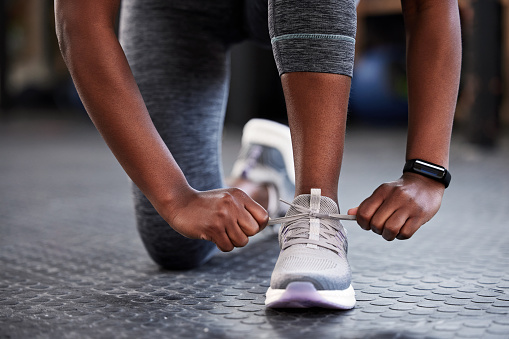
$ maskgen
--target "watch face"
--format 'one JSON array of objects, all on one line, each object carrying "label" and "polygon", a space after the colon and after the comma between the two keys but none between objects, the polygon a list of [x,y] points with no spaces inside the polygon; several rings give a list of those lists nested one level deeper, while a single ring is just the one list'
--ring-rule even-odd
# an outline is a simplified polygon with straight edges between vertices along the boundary
[{"label": "watch face", "polygon": [[441,167],[425,163],[418,160],[416,160],[413,167],[415,171],[421,173],[425,175],[431,176],[435,178],[440,179],[444,178],[445,174],[445,169]]}]

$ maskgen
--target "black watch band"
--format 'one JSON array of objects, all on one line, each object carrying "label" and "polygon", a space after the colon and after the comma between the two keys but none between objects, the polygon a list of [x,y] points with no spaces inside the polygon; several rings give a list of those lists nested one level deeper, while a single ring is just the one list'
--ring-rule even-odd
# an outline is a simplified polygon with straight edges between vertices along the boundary
[{"label": "black watch band", "polygon": [[411,172],[419,174],[444,184],[445,188],[449,186],[451,179],[451,174],[442,166],[438,165],[419,159],[412,159],[407,161],[403,169],[403,173],[407,172]]}]

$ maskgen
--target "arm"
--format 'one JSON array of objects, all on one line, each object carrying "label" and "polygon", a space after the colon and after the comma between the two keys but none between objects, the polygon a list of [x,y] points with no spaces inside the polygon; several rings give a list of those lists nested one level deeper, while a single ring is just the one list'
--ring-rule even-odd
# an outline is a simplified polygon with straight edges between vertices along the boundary
[{"label": "arm", "polygon": [[120,45],[114,33],[113,27],[120,0],[98,1],[70,1],[58,0],[55,2],[57,31],[60,48],[89,116],[124,169],[151,201],[167,201],[168,205],[172,203],[172,198],[178,191],[186,188],[187,182],[152,124],[148,113]]},{"label": "arm", "polygon": [[87,112],[117,159],[129,176],[144,193],[164,219],[176,230],[186,236],[214,241],[222,250],[231,250],[235,246],[244,246],[247,242],[247,236],[256,234],[265,224],[267,219],[265,211],[240,190],[233,189],[204,192],[197,192],[189,186],[182,172],[156,130],[151,120],[119,42],[114,33],[114,24],[120,1],[116,0],[83,1],[79,0],[55,0],[57,34],[61,50]]},{"label": "arm", "polygon": [[[409,99],[409,122],[406,159],[418,158],[447,167],[449,159],[449,149],[453,119],[458,92],[461,63],[461,38],[459,14],[457,0],[402,0],[407,38],[407,68]],[[414,173],[405,173],[399,180],[381,185],[377,190],[356,209],[349,210],[349,214],[357,214],[358,222],[362,228],[380,234],[387,240],[410,238],[421,226],[432,218],[439,209],[444,192],[444,185]]]}]

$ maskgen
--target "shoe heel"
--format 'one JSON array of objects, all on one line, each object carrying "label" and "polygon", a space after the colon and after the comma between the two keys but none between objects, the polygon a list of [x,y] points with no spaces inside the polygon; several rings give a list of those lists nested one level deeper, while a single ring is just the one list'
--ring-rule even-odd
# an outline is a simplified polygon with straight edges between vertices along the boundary
[{"label": "shoe heel", "polygon": [[290,131],[288,126],[268,120],[262,119],[251,119],[245,126],[243,130],[242,144],[249,144],[249,143],[262,145],[274,148],[280,151],[283,157],[289,178],[293,184],[295,183],[294,162]]}]

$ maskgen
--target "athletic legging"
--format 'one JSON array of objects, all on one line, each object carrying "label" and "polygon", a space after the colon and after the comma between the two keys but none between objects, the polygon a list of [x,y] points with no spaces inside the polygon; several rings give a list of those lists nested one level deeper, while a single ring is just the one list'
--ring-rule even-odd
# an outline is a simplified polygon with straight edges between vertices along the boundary
[{"label": "athletic legging", "polygon": [[[126,0],[122,0],[120,38],[132,70],[154,124],[192,187],[198,190],[210,190],[224,187],[220,149],[223,124],[229,86],[229,50],[232,45],[246,39],[253,40],[260,44],[272,47],[279,73],[304,71],[342,74],[352,77],[356,23],[355,0]],[[210,242],[185,238],[172,229],[158,214],[140,190],[133,184],[136,219],[138,231],[149,254],[156,263],[168,269],[187,269],[202,265],[216,252],[216,245]]]}]

